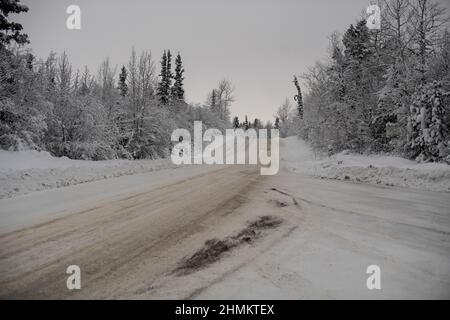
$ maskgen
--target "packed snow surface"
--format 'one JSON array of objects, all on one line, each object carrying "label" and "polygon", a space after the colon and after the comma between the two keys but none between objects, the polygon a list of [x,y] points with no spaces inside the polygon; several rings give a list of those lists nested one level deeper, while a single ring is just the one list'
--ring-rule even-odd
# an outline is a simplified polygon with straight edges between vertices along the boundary
[{"label": "packed snow surface", "polygon": [[115,177],[149,172],[162,169],[173,168],[177,167],[168,159],[130,161],[132,160],[112,160],[102,161],[72,160],[66,157],[59,158],[51,156],[48,152],[30,151],[20,151],[16,152],[0,150],[0,199],[30,193],[30,192],[56,188]]},{"label": "packed snow surface", "polygon": [[[447,168],[440,165],[420,165],[400,158],[341,155],[320,159],[300,140],[290,138],[281,141],[281,169],[277,175],[261,179],[258,168],[247,166],[184,166],[176,170],[168,169],[69,186],[0,200],[0,232],[4,239],[2,247],[5,251],[0,276],[7,285],[0,287],[0,297],[22,292],[28,297],[69,298],[190,299],[448,299],[450,290],[449,217],[449,198],[447,192],[434,192],[395,187],[380,187],[367,184],[314,178],[327,175],[327,170],[341,170],[356,180],[355,167],[365,171],[371,164],[378,172],[378,180],[387,181],[382,169],[396,171],[409,169],[424,186],[431,187],[429,170],[442,177]],[[159,161],[130,162],[126,161],[83,162],[53,158],[43,153],[41,167],[37,168],[39,160],[30,161],[32,155],[28,152],[20,165],[21,153],[13,153],[8,163],[2,161],[2,180],[6,172],[20,180],[20,174],[39,170],[63,181],[63,173],[73,177],[77,170],[87,170],[96,178],[98,171],[119,172],[126,166],[135,166],[142,162],[145,168],[154,168]],[[80,265],[96,266],[88,289],[70,293],[61,286],[60,273],[75,256]],[[367,267],[373,263],[381,267],[382,290],[367,290]],[[262,230],[252,228],[261,219],[278,222],[273,227]],[[192,272],[181,275],[174,272],[188,260]],[[227,251],[211,262],[209,255],[224,247]],[[437,185],[445,185],[443,178]],[[106,240],[109,250],[104,250]]]},{"label": "packed snow surface", "polygon": [[344,152],[328,157],[322,157],[314,153],[310,147],[302,140],[295,137],[289,137],[281,141],[283,148],[280,156],[286,168],[292,172],[302,173],[323,178],[345,180],[392,186],[407,187],[435,191],[450,191],[450,166],[445,164],[433,163],[420,163],[399,157],[394,156],[374,155],[369,156],[350,154]]},{"label": "packed snow surface", "polygon": [[[146,173],[163,169],[174,169],[181,166],[173,164],[170,158],[153,160],[109,160],[103,161],[73,160],[66,157],[53,157],[50,153],[43,151],[30,150],[26,151],[10,151],[0,150],[0,199],[27,194],[31,192],[57,188],[127,175],[140,174]],[[235,146],[227,142],[234,137],[227,137],[222,143],[227,143],[224,153]],[[203,152],[193,157],[202,160]]]}]

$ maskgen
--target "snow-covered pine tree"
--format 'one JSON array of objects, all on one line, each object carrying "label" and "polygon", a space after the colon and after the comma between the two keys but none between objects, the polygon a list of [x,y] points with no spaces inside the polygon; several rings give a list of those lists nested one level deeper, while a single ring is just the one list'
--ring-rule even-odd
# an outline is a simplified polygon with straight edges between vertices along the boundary
[{"label": "snow-covered pine tree", "polygon": [[233,127],[234,129],[238,129],[240,126],[239,120],[238,116],[235,116],[233,120]]},{"label": "snow-covered pine tree", "polygon": [[294,76],[294,84],[297,90],[297,94],[294,98],[297,103],[297,110],[299,118],[299,119],[303,119],[303,98],[300,85],[296,76]]},{"label": "snow-covered pine tree", "polygon": [[164,51],[161,61],[161,70],[159,76],[160,76],[160,80],[158,84],[157,91],[157,95],[160,102],[165,105],[169,102],[169,88],[167,87],[168,83],[170,80],[166,79],[168,78],[167,65],[167,60],[168,62],[166,51]]},{"label": "snow-covered pine tree", "polygon": [[0,1],[0,47],[5,48],[12,40],[18,44],[24,44],[29,43],[28,35],[21,32],[23,28],[21,24],[16,22],[8,21],[7,18],[10,13],[17,14],[24,12],[28,12],[28,7],[19,3],[21,0],[10,0],[6,1]]},{"label": "snow-covered pine tree", "polygon": [[172,55],[169,49],[167,52],[167,56],[166,75],[166,84],[165,84],[169,100],[170,100],[171,96],[171,92],[173,75],[171,68],[172,64]]},{"label": "snow-covered pine tree", "polygon": [[445,120],[445,111],[449,106],[445,106],[443,97],[444,93],[442,89],[442,83],[435,81],[431,87],[432,93],[430,97],[431,111],[431,118],[429,130],[430,140],[430,152],[434,158],[434,160],[443,160],[448,156],[449,146],[447,139],[448,135],[448,124]]},{"label": "snow-covered pine tree", "polygon": [[372,137],[369,134],[369,127],[373,119],[374,113],[377,107],[378,96],[374,94],[378,89],[382,76],[379,63],[376,59],[376,53],[371,42],[370,33],[365,20],[361,20],[354,27],[352,24],[343,36],[344,52],[344,68],[343,79],[346,90],[343,102],[348,105],[349,108],[346,113],[348,128],[346,140],[348,141],[348,147],[356,151],[360,151],[366,148],[371,142]]},{"label": "snow-covered pine tree", "polygon": [[245,119],[242,126],[243,126],[244,130],[247,131],[250,127],[248,120],[248,118],[246,114]]},{"label": "snow-covered pine tree", "polygon": [[213,89],[210,95],[209,101],[210,100],[209,104],[210,106],[210,110],[213,112],[217,112],[217,106],[218,108],[217,101],[217,94],[215,89]]},{"label": "snow-covered pine tree", "polygon": [[412,154],[410,155],[420,162],[436,162],[445,159],[448,154],[448,144],[447,140],[448,130],[448,125],[444,120],[445,106],[443,100],[443,94],[441,84],[435,81],[431,84],[421,85],[413,96],[410,111],[410,115],[408,119],[408,142],[407,146]]},{"label": "snow-covered pine tree", "polygon": [[184,76],[183,78],[184,69],[182,65],[182,61],[180,53],[178,53],[175,62],[175,68],[174,83],[171,90],[171,94],[174,100],[184,101],[184,91],[183,84]]},{"label": "snow-covered pine tree", "polygon": [[119,74],[119,79],[118,86],[119,92],[122,97],[125,97],[128,93],[128,87],[126,82],[127,80],[127,71],[125,67],[126,66],[122,66],[120,76]]},{"label": "snow-covered pine tree", "polygon": [[278,117],[277,116],[274,124],[274,129],[275,129],[279,130],[280,124],[280,118]]}]

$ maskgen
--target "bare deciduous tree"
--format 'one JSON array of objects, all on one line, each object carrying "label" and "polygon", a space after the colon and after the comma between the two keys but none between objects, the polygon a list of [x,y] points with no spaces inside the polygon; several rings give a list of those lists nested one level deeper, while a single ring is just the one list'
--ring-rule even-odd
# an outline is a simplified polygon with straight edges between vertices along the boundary
[{"label": "bare deciduous tree", "polygon": [[404,62],[405,50],[409,43],[410,39],[408,36],[408,30],[411,25],[412,13],[412,9],[410,0],[394,0],[390,1],[384,0],[383,5],[383,25],[384,34],[391,39],[395,39],[395,50],[393,53],[401,57]]},{"label": "bare deciduous tree", "polygon": [[430,0],[412,0],[411,9],[412,7],[411,26],[410,31],[412,40],[411,45],[411,50],[419,57],[421,78],[423,83],[425,81],[426,63],[429,54],[434,52],[442,39],[442,27],[450,21],[445,15],[445,9],[440,7],[439,4]]},{"label": "bare deciduous tree", "polygon": [[226,79],[222,79],[219,83],[218,87],[215,91],[217,102],[218,107],[219,105],[220,115],[220,119],[229,121],[230,113],[229,106],[230,108],[231,103],[235,101],[234,92],[234,87],[230,81]]}]

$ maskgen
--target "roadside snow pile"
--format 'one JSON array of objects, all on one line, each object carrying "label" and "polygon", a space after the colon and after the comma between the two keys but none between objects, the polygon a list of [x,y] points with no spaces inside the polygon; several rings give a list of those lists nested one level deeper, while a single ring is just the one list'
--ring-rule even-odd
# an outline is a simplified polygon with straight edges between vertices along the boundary
[{"label": "roadside snow pile", "polygon": [[303,141],[294,136],[281,140],[281,145],[280,156],[286,168],[291,171],[326,178],[393,186],[409,187],[414,188],[435,191],[450,191],[450,166],[445,164],[438,164],[434,163],[422,164],[413,161],[398,157],[390,156],[366,156],[341,153],[334,155],[330,158],[321,158],[315,155],[309,146]]},{"label": "roadside snow pile", "polygon": [[81,160],[74,160],[64,157],[58,158],[51,156],[48,152],[30,151],[20,151],[16,152],[0,150],[0,199],[42,190],[56,188],[109,178],[142,173],[164,169],[179,167],[171,163],[170,159],[150,160],[135,160],[137,161],[123,160],[91,161]]}]

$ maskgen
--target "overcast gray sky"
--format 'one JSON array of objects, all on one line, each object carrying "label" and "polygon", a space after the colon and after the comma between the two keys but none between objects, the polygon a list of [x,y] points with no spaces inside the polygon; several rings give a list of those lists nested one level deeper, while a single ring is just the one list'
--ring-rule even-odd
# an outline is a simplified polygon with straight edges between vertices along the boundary
[{"label": "overcast gray sky", "polygon": [[[60,53],[66,49],[75,68],[82,68],[85,64],[94,72],[107,55],[114,65],[126,64],[133,46],[138,51],[150,49],[158,64],[164,48],[175,52],[180,51],[184,61],[187,100],[191,102],[204,102],[209,91],[213,89],[221,78],[226,77],[234,83],[236,100],[232,108],[232,114],[242,117],[247,114],[252,118],[272,119],[278,107],[286,97],[292,98],[295,92],[292,82],[293,74],[302,74],[317,60],[325,57],[328,44],[328,37],[334,30],[343,31],[360,17],[363,10],[370,4],[370,0],[126,0],[21,0],[31,10],[17,18],[24,26],[25,32],[29,34],[33,52],[43,58],[52,50]],[[66,26],[66,8],[72,4],[80,5],[82,13],[82,30],[68,30]],[[444,6],[450,7],[450,0],[439,0]]]}]

